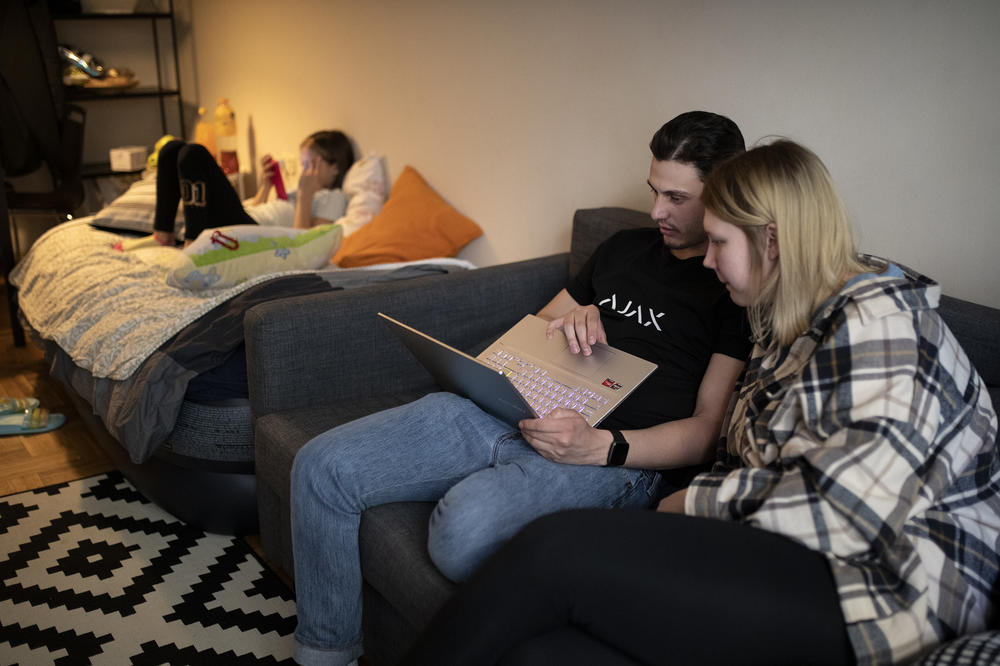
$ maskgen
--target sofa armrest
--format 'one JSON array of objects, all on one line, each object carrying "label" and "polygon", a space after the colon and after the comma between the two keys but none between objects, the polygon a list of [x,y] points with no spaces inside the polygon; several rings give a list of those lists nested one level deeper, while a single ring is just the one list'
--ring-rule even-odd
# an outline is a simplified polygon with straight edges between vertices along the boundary
[{"label": "sofa armrest", "polygon": [[380,311],[458,348],[465,350],[492,340],[526,314],[538,311],[565,285],[568,277],[568,254],[558,255],[453,273],[278,300],[258,305],[248,310],[244,322],[251,408],[255,418],[277,411],[412,390],[431,385],[430,376],[377,316]]}]

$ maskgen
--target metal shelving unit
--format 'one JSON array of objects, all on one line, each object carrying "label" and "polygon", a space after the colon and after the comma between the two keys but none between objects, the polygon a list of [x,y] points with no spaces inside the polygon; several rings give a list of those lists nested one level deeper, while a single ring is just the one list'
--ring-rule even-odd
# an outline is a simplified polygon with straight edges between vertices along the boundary
[{"label": "metal shelving unit", "polygon": [[[87,88],[75,86],[65,86],[67,101],[101,101],[112,102],[116,100],[150,98],[158,99],[162,134],[167,134],[167,104],[172,97],[176,102],[181,136],[186,136],[180,80],[180,70],[177,43],[177,33],[173,8],[173,0],[169,0],[168,11],[161,12],[107,13],[58,13],[53,15],[54,21],[103,21],[148,22],[151,31],[156,67],[156,84],[151,86],[137,86],[123,89],[109,88]],[[162,86],[163,76],[161,65],[161,47],[157,21],[169,21],[174,67],[177,83],[176,88],[166,88]],[[122,175],[141,172],[141,169],[131,172],[111,171],[109,162],[83,164],[83,177],[93,178],[111,175]]]}]

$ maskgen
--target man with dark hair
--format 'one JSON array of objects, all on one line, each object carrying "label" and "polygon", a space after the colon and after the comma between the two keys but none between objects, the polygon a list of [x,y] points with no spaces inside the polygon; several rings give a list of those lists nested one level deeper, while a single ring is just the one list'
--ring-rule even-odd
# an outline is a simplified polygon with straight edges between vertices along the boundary
[{"label": "man with dark hair", "polygon": [[700,111],[691,111],[680,115],[663,125],[654,135],[649,145],[654,159],[658,161],[675,161],[690,164],[697,169],[702,181],[722,158],[744,152],[745,148],[744,139],[737,125],[729,119],[725,117]]},{"label": "man with dark hair", "polygon": [[708,242],[702,223],[701,189],[704,177],[716,163],[745,148],[737,125],[723,116],[700,111],[683,114],[664,125],[653,138],[649,184],[654,196],[652,215],[658,226],[619,232],[603,243],[571,281],[538,314],[549,321],[548,334],[563,330],[573,352],[589,355],[595,342],[607,343],[658,364],[657,370],[596,429],[572,410],[555,410],[543,419],[523,420],[516,429],[490,415],[470,401],[449,393],[434,393],[410,404],[368,416],[321,434],[299,451],[292,471],[292,521],[298,615],[295,658],[303,664],[346,664],[360,654],[361,582],[357,536],[361,512],[370,506],[399,501],[438,501],[430,523],[428,551],[436,565],[452,580],[464,580],[501,544],[534,518],[569,508],[650,508],[665,491],[686,483],[691,468],[712,460],[726,406],[751,348],[743,311],[734,305],[713,272],[701,266]]}]

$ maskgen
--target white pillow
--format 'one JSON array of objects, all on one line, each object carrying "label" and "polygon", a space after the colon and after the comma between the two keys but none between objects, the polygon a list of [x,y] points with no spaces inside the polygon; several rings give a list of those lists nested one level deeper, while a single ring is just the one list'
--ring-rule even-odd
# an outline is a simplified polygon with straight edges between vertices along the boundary
[{"label": "white pillow", "polygon": [[[121,195],[93,216],[90,221],[91,225],[147,233],[152,233],[156,201],[156,176],[154,170],[134,183]],[[179,205],[175,220],[175,236],[183,238],[184,230],[183,208]]]},{"label": "white pillow", "polygon": [[340,223],[331,223],[307,229],[291,229],[283,227],[252,225],[237,225],[204,230],[184,251],[178,251],[168,267],[166,279],[168,284],[180,288],[194,290],[229,287],[261,275],[294,270],[314,270],[326,265],[339,247],[343,232]]},{"label": "white pillow", "polygon": [[349,198],[344,216],[337,221],[344,227],[344,236],[348,236],[367,223],[380,211],[388,193],[388,183],[384,157],[373,152],[354,163],[349,169],[343,181],[342,189]]}]

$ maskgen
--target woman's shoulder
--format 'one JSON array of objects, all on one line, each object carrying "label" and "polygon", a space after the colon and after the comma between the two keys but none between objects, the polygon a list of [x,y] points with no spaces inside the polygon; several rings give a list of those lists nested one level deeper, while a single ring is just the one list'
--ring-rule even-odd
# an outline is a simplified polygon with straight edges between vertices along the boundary
[{"label": "woman's shoulder", "polygon": [[936,282],[903,267],[892,265],[889,270],[857,276],[847,282],[843,288],[821,306],[813,322],[813,330],[827,331],[845,328],[851,331],[851,339],[855,341],[871,338],[914,338],[919,335],[920,321],[926,319],[934,320],[939,319],[936,309],[940,298],[940,287]]}]

